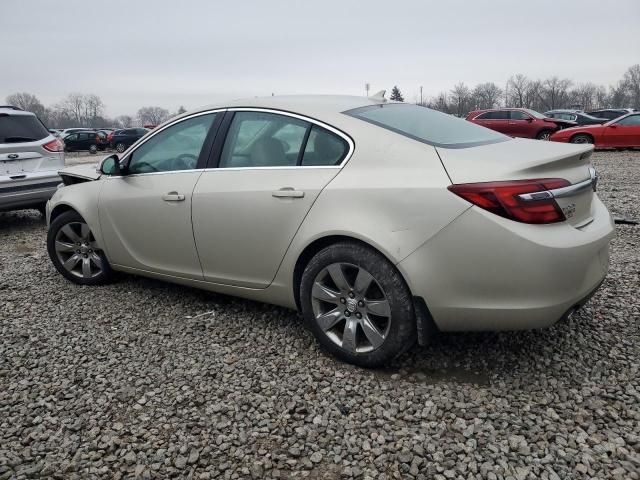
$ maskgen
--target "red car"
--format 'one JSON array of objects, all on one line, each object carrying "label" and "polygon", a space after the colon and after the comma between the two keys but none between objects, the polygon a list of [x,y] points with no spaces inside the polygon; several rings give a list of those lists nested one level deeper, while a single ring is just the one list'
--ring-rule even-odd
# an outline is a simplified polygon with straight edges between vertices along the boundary
[{"label": "red car", "polygon": [[634,112],[608,122],[602,125],[593,125],[570,128],[554,133],[551,137],[552,141],[576,143],[587,143],[594,144],[596,148],[640,148],[640,112]]},{"label": "red car", "polygon": [[533,138],[541,140],[549,140],[551,134],[563,128],[575,126],[576,122],[565,120],[549,118],[535,111],[527,109],[504,108],[504,109],[477,110],[471,112],[467,115],[466,120],[483,126],[513,137]]}]

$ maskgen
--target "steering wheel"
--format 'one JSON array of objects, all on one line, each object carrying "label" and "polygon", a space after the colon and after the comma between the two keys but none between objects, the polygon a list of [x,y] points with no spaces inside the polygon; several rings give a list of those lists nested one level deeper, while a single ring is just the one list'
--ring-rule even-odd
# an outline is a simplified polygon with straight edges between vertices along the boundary
[{"label": "steering wheel", "polygon": [[140,173],[157,172],[159,171],[156,167],[149,163],[144,161],[139,161],[141,162],[135,162],[134,164],[135,168],[133,172],[131,173]]},{"label": "steering wheel", "polygon": [[173,170],[187,170],[196,168],[198,156],[188,153],[183,153],[176,157],[171,163],[171,165]]}]

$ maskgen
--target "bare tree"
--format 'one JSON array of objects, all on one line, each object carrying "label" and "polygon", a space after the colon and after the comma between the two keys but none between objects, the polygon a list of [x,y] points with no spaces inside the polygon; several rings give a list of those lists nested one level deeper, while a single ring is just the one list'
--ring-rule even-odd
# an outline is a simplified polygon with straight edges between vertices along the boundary
[{"label": "bare tree", "polygon": [[133,119],[131,116],[127,115],[120,115],[113,120],[113,126],[120,128],[127,128],[133,126]]},{"label": "bare tree", "polygon": [[447,92],[442,92],[427,102],[427,106],[432,109],[447,113],[451,113],[447,98]]},{"label": "bare tree", "polygon": [[12,105],[33,113],[40,117],[44,116],[46,110],[44,106],[35,95],[25,92],[17,92],[6,97],[7,104]]},{"label": "bare tree", "polygon": [[507,106],[510,106],[520,108],[529,107],[526,103],[527,93],[531,82],[522,74],[517,74],[517,75],[510,77],[507,83],[507,88],[509,92],[509,97],[507,100]]},{"label": "bare tree", "polygon": [[625,73],[622,80],[622,85],[626,92],[628,98],[627,101],[629,102],[626,107],[640,108],[640,64],[635,64],[628,69]]},{"label": "bare tree", "polygon": [[578,85],[571,91],[571,100],[574,105],[579,105],[584,110],[590,110],[596,107],[596,95],[599,86],[592,83],[583,83]]},{"label": "bare tree", "polygon": [[474,109],[487,109],[494,108],[498,103],[502,94],[502,89],[492,82],[488,82],[479,84],[475,87],[470,96],[470,107]]},{"label": "bare tree", "polygon": [[463,82],[459,82],[451,91],[451,103],[455,114],[460,117],[469,112],[470,89]]},{"label": "bare tree", "polygon": [[148,107],[143,107],[138,110],[137,115],[138,118],[142,124],[148,124],[157,125],[161,123],[169,117],[169,112],[165,109],[160,107],[154,106]]},{"label": "bare tree", "polygon": [[554,75],[553,77],[546,79],[542,82],[542,102],[547,109],[553,109],[565,106],[569,97],[568,90],[572,83],[570,79],[561,79]]}]

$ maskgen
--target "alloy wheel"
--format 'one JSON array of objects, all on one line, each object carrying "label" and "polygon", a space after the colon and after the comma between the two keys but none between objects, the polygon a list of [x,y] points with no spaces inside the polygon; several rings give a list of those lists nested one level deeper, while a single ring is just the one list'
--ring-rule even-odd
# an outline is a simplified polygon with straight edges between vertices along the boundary
[{"label": "alloy wheel", "polygon": [[116,145],[116,150],[119,154],[120,153],[124,152],[125,148],[124,144],[120,143]]},{"label": "alloy wheel", "polygon": [[540,134],[538,138],[539,140],[548,141],[550,140],[551,134],[552,133],[547,132],[543,132],[545,133]]},{"label": "alloy wheel", "polygon": [[95,239],[88,225],[82,222],[70,222],[59,229],[55,238],[55,250],[57,258],[66,271],[75,276],[86,279],[93,278],[101,274],[104,268]]},{"label": "alloy wheel", "polygon": [[391,325],[391,308],[386,294],[373,276],[363,268],[347,263],[333,263],[321,270],[315,278],[311,293],[313,314],[318,325],[331,341],[349,353],[366,353],[376,350],[385,342]]}]

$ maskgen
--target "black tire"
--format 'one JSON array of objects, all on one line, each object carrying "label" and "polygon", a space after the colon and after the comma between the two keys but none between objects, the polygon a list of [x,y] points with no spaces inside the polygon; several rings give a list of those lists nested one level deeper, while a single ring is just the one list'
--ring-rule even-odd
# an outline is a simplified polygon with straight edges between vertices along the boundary
[{"label": "black tire", "polygon": [[43,204],[40,204],[35,207],[38,211],[44,218],[46,215],[46,203],[41,203]]},{"label": "black tire", "polygon": [[593,144],[593,139],[590,135],[586,134],[577,134],[570,138],[570,143],[579,144]]},{"label": "black tire", "polygon": [[[342,360],[363,367],[371,368],[383,366],[412,346],[416,339],[416,322],[412,296],[407,285],[398,270],[382,255],[371,248],[355,242],[342,242],[327,247],[316,254],[307,265],[302,275],[300,287],[300,301],[305,321],[316,338],[325,350]],[[369,352],[348,351],[331,339],[320,326],[316,319],[312,297],[312,291],[318,276],[328,267],[336,264],[348,264],[357,269],[363,269],[375,279],[375,289],[379,287],[388,303],[390,314],[384,342]],[[358,326],[356,337],[364,335],[363,326]],[[337,309],[342,309],[341,305],[337,304]],[[350,321],[343,317],[344,322]]]},{"label": "black tire", "polygon": [[120,153],[124,152],[126,149],[126,148],[125,144],[121,143],[117,143],[115,147],[117,152]]},{"label": "black tire", "polygon": [[[108,283],[113,279],[114,273],[109,264],[104,254],[101,250],[90,251],[98,256],[101,262],[101,269],[93,276],[85,278],[71,272],[63,265],[56,249],[56,238],[61,229],[71,224],[77,224],[86,223],[80,214],[74,211],[67,211],[56,217],[50,226],[47,235],[47,251],[52,262],[59,273],[72,282],[81,285],[99,285]],[[93,234],[89,231],[89,235],[93,238]],[[74,255],[72,251],[69,256]],[[80,257],[78,261],[83,261]]]},{"label": "black tire", "polygon": [[555,133],[551,130],[544,129],[546,130],[542,130],[536,135],[536,139],[541,140],[547,141],[549,140],[552,133]]}]

